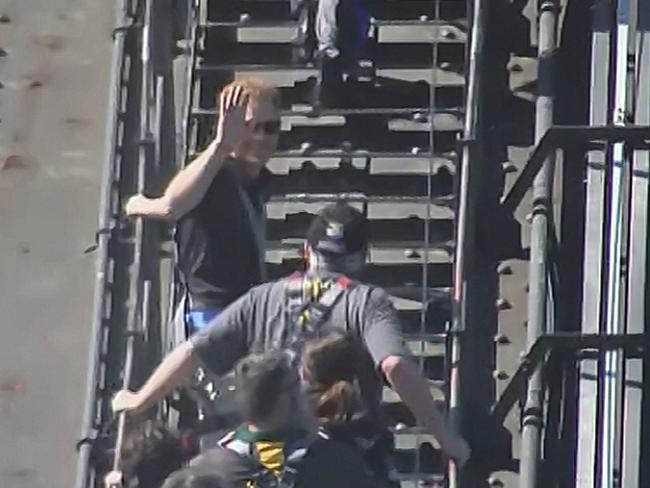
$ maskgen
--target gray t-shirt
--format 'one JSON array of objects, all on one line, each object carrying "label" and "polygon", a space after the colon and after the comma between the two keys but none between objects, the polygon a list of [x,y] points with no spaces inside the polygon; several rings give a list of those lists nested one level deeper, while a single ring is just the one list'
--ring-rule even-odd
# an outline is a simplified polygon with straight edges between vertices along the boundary
[{"label": "gray t-shirt", "polygon": [[[194,350],[207,369],[220,376],[229,372],[239,359],[251,353],[261,353],[271,350],[285,348],[303,333],[303,328],[293,322],[287,310],[287,278],[255,287],[222,312],[208,327],[191,338]],[[354,283],[344,291],[332,308],[330,316],[318,329],[323,333],[332,330],[342,331],[360,339],[367,352],[359,379],[361,392],[371,416],[379,421],[381,417],[379,410],[382,380],[378,368],[383,360],[392,355],[407,356],[401,332],[401,324],[387,293],[380,288],[362,283]],[[337,280],[337,275],[328,275],[327,279]]]}]

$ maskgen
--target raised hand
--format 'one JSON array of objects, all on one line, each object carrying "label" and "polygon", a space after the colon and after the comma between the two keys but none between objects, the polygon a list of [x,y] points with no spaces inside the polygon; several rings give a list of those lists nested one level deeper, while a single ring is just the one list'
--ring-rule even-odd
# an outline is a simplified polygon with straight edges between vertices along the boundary
[{"label": "raised hand", "polygon": [[222,92],[220,99],[219,118],[217,122],[217,134],[215,140],[217,144],[230,151],[235,149],[248,137],[252,134],[253,124],[247,118],[247,110],[250,97],[246,92],[244,87],[240,85],[236,85]]}]

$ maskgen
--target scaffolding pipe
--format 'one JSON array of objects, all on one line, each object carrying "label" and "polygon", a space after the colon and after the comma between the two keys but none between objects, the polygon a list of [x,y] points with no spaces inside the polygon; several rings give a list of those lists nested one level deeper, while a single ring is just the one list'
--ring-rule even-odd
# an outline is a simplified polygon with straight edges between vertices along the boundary
[{"label": "scaffolding pipe", "polygon": [[[630,157],[626,152],[623,143],[613,144],[611,165],[608,170],[608,183],[604,235],[608,243],[603,258],[603,267],[606,277],[603,288],[600,331],[612,334],[624,333],[626,328],[627,304],[625,300],[626,292],[624,267],[628,257],[631,178]],[[622,461],[622,426],[625,362],[621,351],[607,351],[599,367],[600,395],[598,407],[599,411],[599,433],[596,469],[596,487],[619,487]],[[619,0],[617,7],[617,22],[615,39],[613,88],[614,102],[612,121],[614,125],[625,126],[633,110],[632,99],[634,73],[634,54],[636,6],[635,0]]]},{"label": "scaffolding pipe", "polygon": [[[472,256],[474,229],[474,203],[471,199],[475,197],[474,181],[471,176],[472,157],[475,153],[481,88],[481,74],[480,63],[484,40],[485,27],[484,4],[483,0],[474,0],[472,7],[472,19],[470,35],[470,47],[468,57],[468,72],[465,123],[463,136],[464,140],[461,155],[457,228],[456,235],[456,249],[454,265],[454,278],[452,326],[450,330],[450,346],[449,407],[452,428],[457,432],[461,431],[462,419],[460,389],[461,334],[465,331],[468,305],[466,292],[469,263],[468,258]],[[449,471],[450,488],[462,485],[462,478],[455,464],[450,462]]]},{"label": "scaffolding pipe", "polygon": [[[552,210],[550,204],[554,165],[554,152],[545,161],[533,184],[533,207],[530,252],[527,343],[529,348],[535,343],[539,336],[546,331],[548,291],[547,287],[549,214]],[[535,143],[537,144],[553,123],[553,58],[556,45],[557,20],[558,4],[557,0],[542,0],[539,5],[538,24],[538,85],[539,89],[536,104]],[[528,382],[527,394],[523,417],[520,476],[520,488],[534,488],[538,487],[541,449],[541,434],[543,419],[543,390],[541,366],[537,365]]]},{"label": "scaffolding pipe", "polygon": [[[435,145],[434,118],[436,110],[436,70],[438,55],[438,44],[432,40],[431,45],[432,64],[431,81],[429,88],[429,108],[428,116],[430,121],[429,132],[429,149],[427,183],[427,200],[424,227],[421,284],[421,298],[422,308],[420,314],[420,332],[423,336],[426,332],[429,304],[429,260],[431,240],[430,231],[430,224],[432,217],[432,200],[433,194],[432,179],[434,172],[434,160],[433,153]],[[415,458],[414,470],[417,474],[420,478],[422,469],[421,452],[418,448]],[[440,0],[435,0],[433,18],[439,18],[440,6]],[[423,355],[420,355],[418,362],[419,369],[424,371]],[[420,445],[422,438],[418,433],[416,437],[416,445]],[[450,488],[456,488],[452,481],[450,481]]]}]

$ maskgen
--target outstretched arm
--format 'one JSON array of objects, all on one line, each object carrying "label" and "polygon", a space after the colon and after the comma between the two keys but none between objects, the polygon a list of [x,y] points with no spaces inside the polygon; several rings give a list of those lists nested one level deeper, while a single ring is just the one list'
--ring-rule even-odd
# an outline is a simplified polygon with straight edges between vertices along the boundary
[{"label": "outstretched arm", "polygon": [[177,347],[166,357],[139,391],[135,392],[124,390],[117,393],[113,399],[112,406],[114,412],[126,411],[132,413],[142,412],[159,401],[189,378],[198,367],[198,362],[195,356],[191,342],[187,341]]},{"label": "outstretched arm", "polygon": [[412,362],[402,356],[389,356],[381,362],[381,369],[387,380],[398,394],[402,400],[415,416],[419,424],[435,437],[444,452],[461,466],[466,462],[470,454],[469,446],[462,438],[454,434],[448,429],[446,420],[438,410],[431,395],[427,381],[420,373]]},{"label": "outstretched arm", "polygon": [[214,178],[221,168],[228,154],[224,147],[215,140],[201,154],[175,176],[169,184],[164,194],[157,198],[150,198],[140,194],[132,196],[128,201],[125,207],[125,211],[128,216],[140,216],[175,221],[181,218],[199,204],[207,192]]},{"label": "outstretched arm", "polygon": [[112,406],[115,412],[126,411],[137,413],[147,409],[161,400],[172,391],[186,382],[200,365],[217,375],[223,375],[232,369],[236,362],[248,352],[246,334],[246,328],[250,321],[250,314],[253,307],[251,293],[248,292],[224,310],[211,324],[174,349],[162,362],[140,390],[136,392],[125,390],[118,392],[114,398]]}]

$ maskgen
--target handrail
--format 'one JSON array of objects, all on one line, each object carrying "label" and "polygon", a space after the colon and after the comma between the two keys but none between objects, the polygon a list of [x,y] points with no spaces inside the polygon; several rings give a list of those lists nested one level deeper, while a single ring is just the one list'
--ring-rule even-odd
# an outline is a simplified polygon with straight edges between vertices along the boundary
[{"label": "handrail", "polygon": [[545,158],[554,150],[569,144],[579,144],[625,142],[630,148],[650,148],[650,126],[634,125],[619,126],[615,125],[591,126],[583,125],[551,125],[536,145],[523,170],[503,201],[503,205],[512,212],[518,207],[540,169]]},{"label": "handrail", "polygon": [[[154,72],[152,64],[153,0],[144,0],[144,20],[141,32],[141,45],[140,60],[141,64],[140,121],[140,131],[137,155],[137,171],[136,188],[138,193],[144,193],[148,176],[150,172],[152,158],[156,151],[156,143],[152,129],[158,114],[153,113],[158,105],[153,92]],[[136,338],[143,336],[143,325],[148,323],[151,287],[151,281],[143,281],[143,269],[146,257],[145,248],[145,223],[143,217],[137,217],[134,227],[133,262],[131,267],[129,295],[130,307],[127,321],[124,363],[122,374],[122,388],[128,389],[131,385],[136,347]],[[113,470],[120,470],[122,463],[122,450],[126,426],[126,412],[121,412],[118,416],[118,421],[113,463]]]},{"label": "handrail", "polygon": [[[479,124],[479,105],[481,98],[482,82],[481,57],[484,44],[485,27],[484,0],[472,0],[471,27],[469,38],[468,66],[465,121],[463,135],[464,143],[461,148],[459,176],[459,188],[456,230],[456,247],[454,263],[454,276],[452,306],[452,323],[449,332],[450,377],[449,386],[449,408],[452,426],[458,433],[462,427],[460,373],[461,350],[462,346],[460,334],[465,330],[468,305],[466,287],[469,271],[469,258],[473,254],[472,250],[475,221],[474,212],[475,182],[471,177],[472,166],[475,162],[475,142],[477,137]],[[458,470],[454,464],[450,462],[449,479],[451,488],[457,487],[460,483]]]},{"label": "handrail", "polygon": [[75,483],[76,488],[87,488],[93,443],[97,435],[97,389],[99,381],[100,359],[103,335],[102,331],[106,314],[107,274],[109,270],[109,244],[115,223],[112,206],[114,194],[114,183],[117,160],[119,114],[122,85],[122,74],[125,38],[127,31],[134,23],[129,17],[130,0],[120,0],[116,15],[116,28],[113,35],[114,40],[109,98],[109,105],[110,114],[105,136],[105,149],[100,196],[99,217],[99,229],[97,233],[97,252],[94,299],[85,393],[85,402],[83,414]]},{"label": "handrail", "polygon": [[598,352],[616,350],[623,350],[628,358],[638,358],[644,356],[646,338],[644,334],[587,334],[571,332],[556,332],[554,333],[541,335],[533,345],[529,346],[522,357],[521,363],[499,398],[491,408],[490,414],[497,424],[502,424],[515,403],[520,400],[527,380],[535,368],[546,356],[550,351],[559,350],[572,353],[588,350],[597,350]]}]

